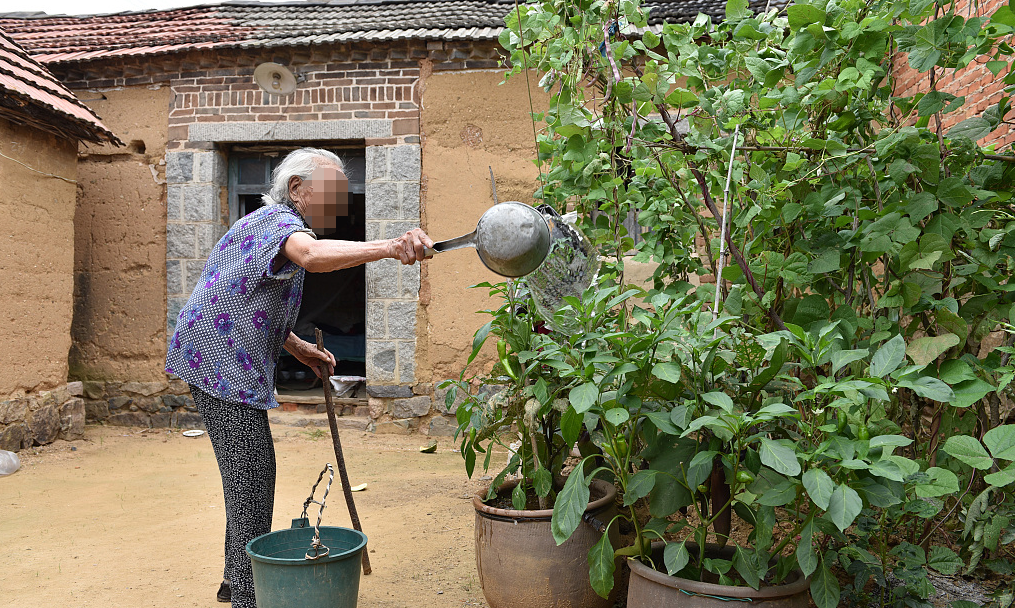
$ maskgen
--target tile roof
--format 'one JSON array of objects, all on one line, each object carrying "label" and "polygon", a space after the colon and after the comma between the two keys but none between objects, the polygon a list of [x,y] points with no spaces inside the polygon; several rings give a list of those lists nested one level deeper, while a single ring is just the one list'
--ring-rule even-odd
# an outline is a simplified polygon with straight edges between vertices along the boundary
[{"label": "tile roof", "polygon": [[87,141],[120,143],[114,134],[104,126],[98,116],[79,100],[42,65],[0,29],[0,116],[5,118],[70,137]]},{"label": "tile roof", "polygon": [[[205,48],[294,46],[353,41],[385,41],[411,39],[446,40],[494,40],[503,28],[504,17],[514,5],[514,0],[334,0],[329,3],[264,3],[234,2],[177,9],[92,16],[50,16],[43,13],[18,13],[0,14],[0,25],[42,63],[62,63],[127,55],[150,55]],[[650,22],[657,30],[662,21],[691,21],[700,11],[720,19],[724,13],[725,0],[646,0],[644,6],[650,10]],[[784,7],[789,0],[751,0],[751,4],[763,10],[770,1],[773,6]]]}]

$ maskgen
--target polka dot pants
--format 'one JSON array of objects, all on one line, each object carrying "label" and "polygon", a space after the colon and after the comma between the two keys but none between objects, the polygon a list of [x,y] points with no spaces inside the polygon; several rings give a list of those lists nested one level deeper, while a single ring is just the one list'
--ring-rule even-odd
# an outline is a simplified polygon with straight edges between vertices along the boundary
[{"label": "polka dot pants", "polygon": [[230,581],[232,608],[256,608],[250,558],[245,551],[246,544],[254,538],[270,531],[272,519],[276,470],[275,454],[266,411],[220,400],[191,385],[191,392],[208,432],[220,470],[227,518],[224,549],[225,559],[224,579]]}]

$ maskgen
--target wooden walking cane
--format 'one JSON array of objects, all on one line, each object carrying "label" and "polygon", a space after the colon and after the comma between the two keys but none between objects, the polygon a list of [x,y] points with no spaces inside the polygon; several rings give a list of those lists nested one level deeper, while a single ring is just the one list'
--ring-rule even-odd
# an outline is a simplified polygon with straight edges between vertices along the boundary
[{"label": "wooden walking cane", "polygon": [[[354,501],[343,454],[334,407],[329,374],[322,374],[323,385],[327,414],[343,491],[354,530],[363,532]],[[372,571],[367,550],[364,548],[362,555],[362,567],[364,575],[369,575]],[[319,328],[315,328],[317,350],[324,352],[323,335]]]}]

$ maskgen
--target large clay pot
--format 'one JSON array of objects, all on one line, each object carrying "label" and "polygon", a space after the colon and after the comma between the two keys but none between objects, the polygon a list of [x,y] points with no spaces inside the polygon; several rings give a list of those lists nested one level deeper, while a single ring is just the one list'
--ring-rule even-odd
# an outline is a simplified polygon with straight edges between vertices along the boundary
[{"label": "large clay pot", "polygon": [[[481,501],[487,495],[484,491],[472,498],[476,513],[475,537],[476,557],[480,583],[490,608],[608,608],[613,606],[615,598],[605,599],[596,594],[589,582],[588,552],[602,537],[602,533],[585,522],[580,524],[568,541],[557,547],[551,531],[552,510],[513,510],[492,508]],[[615,499],[616,491],[612,484],[595,479],[591,496],[602,496],[589,503],[586,513],[605,525],[616,513]],[[501,492],[508,491],[516,484],[510,483],[501,487]],[[617,546],[616,532],[611,532],[611,541]]]},{"label": "large clay pot", "polygon": [[[784,584],[767,587],[756,590],[747,586],[730,586],[694,581],[667,575],[652,568],[633,558],[628,560],[630,571],[630,580],[627,599],[627,608],[659,608],[673,606],[701,608],[728,608],[735,603],[747,603],[753,608],[807,608],[809,604],[809,590],[810,580],[799,571],[791,573]],[[706,554],[731,561],[734,553],[734,547],[714,548],[706,549]],[[654,564],[663,564],[663,542],[652,544]],[[697,550],[697,545],[688,542],[687,548],[693,555]]]}]

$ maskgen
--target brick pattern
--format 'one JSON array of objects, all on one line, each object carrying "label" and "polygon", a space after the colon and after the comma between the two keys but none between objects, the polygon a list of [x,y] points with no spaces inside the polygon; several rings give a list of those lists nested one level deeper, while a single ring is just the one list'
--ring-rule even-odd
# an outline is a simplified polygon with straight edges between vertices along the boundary
[{"label": "brick pattern", "polygon": [[[936,69],[936,90],[967,97],[961,110],[942,115],[942,123],[944,131],[965,119],[982,114],[987,108],[998,103],[1003,96],[1004,85],[1001,78],[994,76],[986,67],[984,59],[983,64],[975,61],[961,70],[949,71],[942,76],[940,69]],[[894,96],[910,96],[930,90],[931,71],[919,73],[908,65],[907,54],[899,53],[893,59],[893,66],[896,77]],[[960,0],[955,7],[956,13],[966,18],[991,15],[1001,4],[1003,0],[985,0],[973,3],[969,0]],[[1003,125],[980,141],[981,145],[995,144],[997,149],[1015,143],[1015,130]],[[936,124],[932,119],[931,126],[936,128]]]}]

